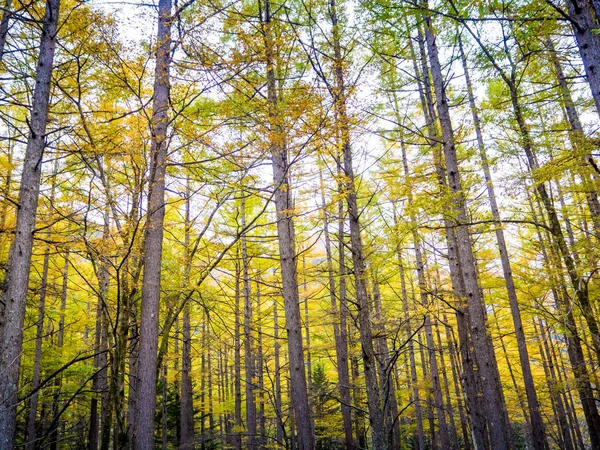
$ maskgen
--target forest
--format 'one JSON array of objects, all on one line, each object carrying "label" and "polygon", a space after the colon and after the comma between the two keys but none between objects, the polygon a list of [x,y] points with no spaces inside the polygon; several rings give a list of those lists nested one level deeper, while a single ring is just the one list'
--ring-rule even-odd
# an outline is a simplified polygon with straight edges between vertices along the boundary
[{"label": "forest", "polygon": [[0,0],[0,450],[126,449],[447,450],[600,450],[600,0]]}]

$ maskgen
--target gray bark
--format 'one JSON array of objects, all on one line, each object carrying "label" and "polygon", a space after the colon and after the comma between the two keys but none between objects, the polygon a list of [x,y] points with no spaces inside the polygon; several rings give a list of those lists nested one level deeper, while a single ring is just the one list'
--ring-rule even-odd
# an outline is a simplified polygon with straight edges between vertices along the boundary
[{"label": "gray bark", "polygon": [[169,75],[171,44],[171,0],[159,0],[155,75],[152,120],[153,137],[151,144],[152,161],[149,188],[147,219],[143,253],[144,272],[142,282],[142,293],[140,317],[138,411],[136,418],[135,448],[139,450],[154,448],[154,418],[156,407],[156,390],[159,308],[161,289],[161,270],[165,207],[164,202],[167,148],[168,144],[167,135],[170,84]]},{"label": "gray bark", "polygon": [[597,19],[589,0],[566,0],[567,7],[576,40],[591,90],[592,96],[599,114],[600,114],[600,37],[596,32],[598,25]]},{"label": "gray bark", "polygon": [[285,132],[281,123],[275,74],[275,48],[270,27],[272,18],[270,0],[265,0],[263,12],[261,10],[263,30],[265,41],[265,60],[266,66],[270,133],[271,131],[270,146],[273,174],[274,199],[277,217],[277,229],[287,335],[291,391],[291,401],[298,432],[298,442],[300,450],[311,450],[314,446],[314,431],[312,427],[304,361],[304,353],[300,315],[298,285],[296,267],[296,256],[294,246],[294,224],[291,212],[293,208],[289,178],[290,165],[285,144]]},{"label": "gray bark", "polygon": [[[335,344],[336,346],[336,358],[341,407],[346,448],[350,450],[354,449],[354,441],[352,433],[351,407],[350,386],[348,363],[348,351],[347,340],[345,330],[341,330],[341,319],[337,304],[336,293],[335,278],[331,245],[331,239],[329,229],[329,219],[324,191],[322,170],[320,168],[320,185],[322,208],[325,245],[328,280],[328,286],[331,308]],[[346,327],[345,320],[343,326]]]},{"label": "gray bark", "polygon": [[459,48],[474,126],[476,134],[478,148],[485,180],[487,193],[495,228],[495,232],[513,321],[519,354],[520,363],[526,392],[529,418],[531,425],[531,438],[534,450],[546,450],[548,446],[544,425],[540,412],[540,407],[531,370],[529,357],[514,280],[501,220],[492,178],[483,137],[482,130],[466,58],[461,41],[459,36]]},{"label": "gray bark", "polygon": [[453,205],[458,255],[461,265],[470,324],[470,331],[483,393],[486,399],[486,413],[491,441],[496,449],[510,449],[511,433],[493,346],[487,328],[487,320],[481,291],[478,283],[477,268],[468,226],[461,225],[468,222],[467,209],[460,177],[449,106],[447,101],[443,76],[438,54],[437,45],[430,18],[425,16],[426,28],[426,39],[431,67],[434,90],[437,102],[437,109],[442,131],[443,147],[450,191],[453,195]]},{"label": "gray bark", "polygon": [[[253,310],[252,306],[251,285],[249,271],[249,261],[246,235],[241,236],[242,264],[243,289],[244,305],[244,335],[245,369],[246,420],[247,434],[247,449],[252,450],[257,449],[257,412],[254,392],[255,386],[255,359],[253,353],[252,315]],[[243,229],[246,229],[245,193],[242,191],[241,206],[241,224]]]},{"label": "gray bark", "polygon": [[29,123],[30,129],[23,165],[16,218],[15,236],[9,258],[0,301],[3,306],[3,316],[0,320],[0,367],[4,368],[0,381],[0,446],[8,449],[13,447],[17,413],[19,372],[23,338],[23,329],[26,307],[26,298],[32,254],[33,236],[37,210],[48,113],[51,81],[55,48],[60,0],[47,0],[40,44],[40,50],[36,73],[36,80]]}]

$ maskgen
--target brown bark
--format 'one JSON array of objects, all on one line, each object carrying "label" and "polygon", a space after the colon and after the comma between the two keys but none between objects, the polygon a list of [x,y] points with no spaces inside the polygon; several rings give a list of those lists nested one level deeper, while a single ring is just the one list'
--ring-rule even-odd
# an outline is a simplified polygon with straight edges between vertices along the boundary
[{"label": "brown bark", "polygon": [[[559,90],[567,119],[571,129],[569,133],[572,148],[577,151],[584,145],[585,136],[583,128],[565,76],[553,43],[549,38],[546,43],[559,85]],[[594,181],[598,179],[599,174],[594,170],[597,166],[591,153],[587,152],[582,156],[583,170],[582,176],[589,211],[591,216],[596,238],[600,241],[600,202],[598,198],[597,185]]]},{"label": "brown bark", "polygon": [[377,361],[373,344],[373,335],[371,325],[371,315],[366,286],[366,269],[360,227],[360,213],[358,208],[355,177],[354,172],[350,139],[349,120],[346,108],[347,93],[344,79],[338,21],[335,0],[330,0],[330,14],[332,25],[332,38],[334,50],[334,59],[335,81],[334,100],[337,116],[337,125],[339,129],[343,161],[343,172],[345,177],[344,190],[348,207],[348,214],[350,229],[350,244],[352,255],[356,298],[358,310],[358,322],[367,396],[367,401],[371,426],[373,450],[387,449],[387,443],[384,420],[383,408],[377,376]]},{"label": "brown bark", "polygon": [[[466,295],[458,249],[456,231],[449,217],[444,215],[444,228],[448,250],[448,255],[452,285],[457,297],[455,302],[457,327],[460,345],[458,347],[462,362],[462,383],[464,388],[466,408],[470,421],[474,446],[479,449],[489,449],[485,408],[481,399],[483,395],[481,389],[480,380],[475,369],[477,365],[469,331],[469,317],[465,301]],[[419,25],[417,29],[422,69],[420,73],[411,43],[410,47],[417,80],[422,81],[418,83],[422,109],[426,120],[430,144],[433,148],[436,173],[441,190],[445,193],[447,189],[446,173],[441,161],[441,156],[437,147],[440,140],[435,123],[436,116],[430,83],[425,44]]]},{"label": "brown bark", "polygon": [[[588,371],[583,354],[582,341],[579,334],[568,295],[564,286],[564,280],[557,280],[554,274],[557,270],[562,271],[559,254],[556,243],[550,249],[550,253],[546,248],[546,244],[538,228],[537,235],[545,266],[554,284],[558,286],[555,296],[556,306],[561,315],[561,321],[565,329],[565,336],[567,343],[567,352],[574,376],[577,389],[588,428],[592,449],[600,449],[600,415],[593,394]],[[529,194],[528,200],[534,222],[538,223],[544,218],[539,218]]]},{"label": "brown bark", "polygon": [[6,0],[6,2],[2,9],[2,16],[0,20],[0,64],[2,61],[5,53],[6,41],[9,26],[9,22],[12,14],[11,10],[12,6],[12,0]]}]

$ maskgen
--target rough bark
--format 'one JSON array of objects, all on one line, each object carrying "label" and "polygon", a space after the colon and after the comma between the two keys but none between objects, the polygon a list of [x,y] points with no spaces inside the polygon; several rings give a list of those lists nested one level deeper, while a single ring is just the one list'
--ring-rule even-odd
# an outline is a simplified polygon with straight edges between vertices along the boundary
[{"label": "rough bark", "polygon": [[[191,337],[190,314],[190,302],[186,302],[183,312],[182,348],[181,365],[181,400],[180,423],[180,450],[189,450],[193,449],[194,433],[193,394],[191,375]],[[185,223],[184,238],[185,253],[186,259],[185,263],[188,268],[191,264],[190,243],[190,230],[191,226],[190,213],[190,196],[191,194],[189,176],[186,181]]]},{"label": "rough bark", "polygon": [[593,98],[598,112],[600,115],[600,37],[596,32],[598,25],[592,6],[589,0],[566,0],[568,12],[574,31],[575,39],[577,43]]},{"label": "rough bark", "polygon": [[149,188],[147,219],[143,253],[144,272],[142,282],[142,293],[140,317],[139,382],[138,391],[138,413],[136,417],[136,425],[135,448],[139,450],[154,448],[154,418],[156,407],[156,391],[159,307],[160,301],[161,271],[165,208],[164,201],[167,151],[168,142],[167,135],[170,84],[169,75],[171,44],[171,0],[159,0],[155,75],[152,119],[151,166],[151,176]]},{"label": "rough bark", "polygon": [[[567,343],[567,352],[575,380],[575,382],[588,428],[592,450],[600,449],[600,415],[594,398],[588,370],[585,362],[581,338],[578,331],[569,297],[564,286],[564,280],[556,280],[554,273],[558,270],[562,272],[560,257],[560,251],[555,241],[549,252],[546,248],[546,243],[539,229],[536,232],[545,266],[553,282],[558,288],[554,293],[554,298],[558,309],[561,315],[561,322],[565,329],[564,333]],[[539,223],[544,218],[539,218],[529,194],[528,200],[534,222]]]},{"label": "rough bark", "polygon": [[[477,365],[469,330],[469,316],[466,303],[466,294],[461,262],[458,253],[458,245],[456,231],[449,217],[444,215],[444,228],[448,251],[450,274],[453,289],[456,294],[455,306],[457,327],[459,339],[459,352],[462,362],[462,373],[461,377],[464,390],[466,407],[470,420],[473,443],[476,449],[488,449],[489,447],[485,407],[481,399],[483,395],[476,369]],[[411,52],[417,80],[422,80],[418,83],[422,109],[427,123],[428,133],[430,144],[433,148],[436,173],[442,192],[447,192],[446,170],[442,165],[440,151],[437,147],[440,139],[435,123],[436,116],[430,80],[424,39],[421,28],[417,25],[418,40],[422,70],[419,71],[411,42]]]},{"label": "rough bark", "polygon": [[[546,43],[559,85],[559,89],[565,111],[566,117],[571,129],[569,133],[572,148],[576,151],[580,152],[581,147],[584,143],[585,137],[583,128],[564,73],[554,46],[552,40],[548,39]],[[589,211],[591,216],[596,238],[600,241],[600,202],[598,198],[597,183],[599,175],[596,171],[597,165],[591,153],[587,152],[582,156],[583,170],[582,176]]]},{"label": "rough bark", "polygon": [[448,184],[453,197],[454,222],[456,226],[457,248],[461,265],[470,323],[470,331],[483,393],[486,399],[487,418],[491,441],[496,449],[510,449],[511,433],[494,350],[487,328],[487,319],[477,276],[477,268],[468,226],[462,225],[468,222],[466,203],[461,182],[449,106],[447,100],[443,75],[439,59],[437,45],[430,18],[425,16],[425,32],[430,61],[438,114],[442,132],[443,148],[447,170]]},{"label": "rough bark", "polygon": [[265,46],[265,59],[267,75],[268,107],[270,133],[269,140],[273,172],[274,201],[277,215],[277,229],[287,335],[292,406],[298,431],[298,442],[300,450],[311,450],[314,446],[314,431],[311,425],[311,416],[304,364],[304,353],[300,315],[298,285],[296,267],[296,256],[294,246],[294,226],[292,212],[293,208],[289,178],[289,165],[285,137],[285,132],[281,123],[275,74],[275,49],[270,27],[272,18],[270,0],[266,0],[261,13]]},{"label": "rough bark", "polygon": [[544,425],[540,412],[540,407],[531,370],[529,357],[518,300],[505,238],[488,160],[478,110],[475,99],[466,57],[463,49],[462,42],[459,37],[459,48],[465,79],[471,112],[475,129],[478,149],[485,180],[488,199],[494,222],[496,238],[502,266],[505,284],[507,291],[519,354],[520,363],[527,399],[529,420],[531,424],[531,438],[534,450],[546,450],[548,446]]},{"label": "rough bark", "polygon": [[26,298],[32,254],[33,236],[37,210],[48,113],[51,81],[55,49],[60,0],[47,0],[43,22],[40,49],[36,72],[36,79],[29,122],[30,129],[23,164],[16,217],[15,237],[12,246],[4,279],[0,302],[4,307],[0,331],[0,365],[3,369],[3,374],[0,378],[0,446],[11,449],[14,445],[14,438],[18,400],[18,382],[23,339],[23,329],[26,307]]},{"label": "rough bark", "polygon": [[5,52],[7,33],[8,35],[9,22],[12,14],[11,10],[12,6],[12,0],[7,0],[3,8],[2,17],[0,20],[0,63],[2,62]]}]

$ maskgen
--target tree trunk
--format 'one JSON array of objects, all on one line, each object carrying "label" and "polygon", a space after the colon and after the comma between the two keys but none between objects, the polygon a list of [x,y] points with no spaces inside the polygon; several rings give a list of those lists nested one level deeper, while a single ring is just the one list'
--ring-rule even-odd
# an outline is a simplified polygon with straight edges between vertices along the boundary
[{"label": "tree trunk", "polygon": [[183,450],[190,450],[194,448],[194,424],[193,401],[193,392],[191,376],[191,340],[190,317],[190,307],[189,302],[184,306],[183,317],[183,334],[182,357],[181,390],[181,439],[180,448]]},{"label": "tree trunk", "polygon": [[[469,330],[469,316],[465,303],[466,295],[460,259],[458,255],[458,248],[456,231],[447,215],[443,215],[444,228],[448,250],[448,254],[451,282],[457,298],[455,302],[457,327],[460,343],[458,347],[462,362],[462,381],[464,389],[466,406],[470,421],[474,447],[481,450],[489,448],[485,408],[481,399],[483,395],[476,369],[477,365]],[[440,141],[435,123],[436,116],[429,78],[429,71],[424,39],[421,29],[417,25],[418,39],[422,71],[419,72],[412,44],[410,46],[417,79],[422,81],[419,85],[419,91],[423,112],[426,119],[430,144],[433,148],[437,178],[443,193],[447,190],[446,174],[437,146]]]},{"label": "tree trunk", "polygon": [[292,215],[293,209],[289,179],[289,165],[285,139],[285,134],[279,109],[275,73],[275,47],[271,29],[271,11],[270,0],[265,0],[262,15],[263,34],[265,41],[265,59],[267,74],[267,82],[270,136],[270,148],[273,171],[274,200],[277,214],[277,229],[286,323],[291,389],[291,401],[298,430],[298,439],[300,450],[311,450],[314,446],[314,432],[312,428],[304,362],[304,355],[300,315],[298,285],[296,267],[296,256],[294,246],[294,225]]},{"label": "tree trunk", "polygon": [[579,48],[580,53],[597,111],[600,115],[600,37],[596,32],[598,24],[595,19],[593,9],[589,0],[566,0],[569,15],[574,31],[575,39]]},{"label": "tree trunk", "polygon": [[[336,358],[341,408],[342,415],[346,449],[350,450],[354,450],[354,442],[352,432],[351,408],[350,385],[348,363],[348,351],[347,340],[345,330],[341,330],[340,317],[341,313],[338,309],[336,297],[335,277],[333,265],[333,260],[329,227],[329,216],[327,211],[322,170],[320,168],[320,185],[322,208],[324,233],[328,279],[328,285],[331,308],[331,312],[336,350]],[[345,328],[346,324],[344,319],[343,327]]]},{"label": "tree trunk", "polygon": [[2,17],[0,20],[0,64],[2,61],[5,53],[6,41],[10,19],[12,14],[11,10],[12,4],[12,0],[6,0],[6,3],[3,8]]},{"label": "tree trunk", "polygon": [[[563,283],[558,280],[552,280],[563,292],[556,292],[555,299],[557,308],[562,316],[561,321],[565,329],[564,333],[567,343],[567,351],[582,407],[586,421],[593,450],[600,450],[600,415],[594,398],[588,370],[584,358],[581,339],[579,335],[569,298]],[[547,251],[544,240],[538,228],[537,235],[545,266],[549,274],[558,269],[562,271],[559,257],[555,254],[560,252],[555,242],[552,254]],[[527,195],[534,222],[539,224],[536,211],[529,195]]]},{"label": "tree trunk", "polygon": [[235,449],[240,450],[242,447],[241,431],[242,427],[242,404],[241,381],[241,344],[240,321],[240,279],[239,252],[236,256],[235,283],[235,303],[234,358],[234,396],[235,400],[234,407],[234,414],[236,431],[234,434]]},{"label": "tree trunk", "polygon": [[43,22],[39,56],[36,73],[36,80],[29,123],[29,133],[23,166],[19,194],[15,234],[4,279],[0,304],[4,305],[0,316],[0,365],[4,369],[0,380],[0,447],[13,448],[17,413],[19,372],[23,338],[23,327],[26,309],[26,298],[32,254],[33,235],[37,210],[48,113],[51,80],[56,38],[60,0],[47,0],[45,14]]},{"label": "tree trunk", "polygon": [[428,48],[435,94],[437,101],[437,109],[442,131],[443,148],[447,169],[448,185],[453,196],[453,208],[455,217],[458,255],[461,265],[470,323],[470,330],[482,388],[486,401],[486,408],[490,437],[495,449],[510,449],[511,433],[493,346],[487,328],[487,320],[481,291],[478,284],[477,268],[468,226],[461,225],[467,223],[466,203],[461,182],[449,107],[446,96],[444,81],[435,37],[430,17],[426,16],[426,40]]},{"label": "tree trunk", "polygon": [[143,253],[144,272],[142,282],[142,293],[140,319],[139,380],[138,393],[138,413],[136,419],[135,448],[139,450],[154,448],[154,419],[156,408],[156,390],[158,335],[162,253],[165,207],[164,203],[167,147],[168,143],[167,136],[170,82],[169,75],[171,44],[171,0],[159,0],[158,15],[157,41],[152,124],[153,138],[151,144],[152,161],[149,188],[147,219]]},{"label": "tree trunk", "polygon": [[[40,293],[38,308],[38,317],[36,327],[36,342],[34,360],[33,376],[32,381],[32,390],[36,390],[40,382],[40,373],[41,355],[43,332],[43,327],[45,312],[45,305],[47,289],[50,250],[47,246],[44,256]],[[36,443],[36,427],[38,396],[39,392],[35,392],[30,399],[30,406],[27,427],[26,450],[34,450]]]},{"label": "tree trunk", "polygon": [[531,425],[531,436],[533,448],[537,450],[544,450],[548,448],[546,436],[530,365],[530,361],[521,316],[513,275],[503,230],[493,182],[483,138],[482,130],[467,63],[460,37],[458,39],[460,55],[464,72],[470,107],[476,134],[478,148],[485,180],[488,198],[495,226],[496,237],[512,316],[519,353],[520,362],[527,399],[529,418]]},{"label": "tree trunk", "polygon": [[277,301],[274,301],[273,306],[274,342],[274,359],[275,381],[275,400],[276,430],[276,440],[279,445],[283,445],[284,427],[282,408],[281,376],[280,350],[279,335],[279,327],[278,306]]},{"label": "tree trunk", "polygon": [[[571,94],[570,90],[555,49],[552,40],[548,39],[546,43],[549,50],[550,56],[559,85],[559,89],[568,122],[571,128],[569,135],[572,148],[577,151],[581,146],[585,138],[584,131]],[[591,153],[587,152],[582,157],[584,166],[584,170],[581,175],[584,183],[584,188],[589,211],[591,216],[596,238],[600,241],[600,203],[598,197],[597,186],[595,182],[600,175],[597,171],[598,168]]]},{"label": "tree trunk", "polygon": [[345,176],[344,189],[348,210],[356,299],[358,307],[358,320],[370,423],[372,435],[373,450],[387,449],[387,443],[380,391],[377,378],[377,362],[373,342],[370,307],[367,295],[366,284],[366,269],[362,245],[356,189],[349,130],[349,121],[346,109],[346,100],[347,94],[344,80],[338,20],[335,0],[330,0],[330,9],[334,52],[335,88],[334,102],[336,109],[343,160],[343,172]]},{"label": "tree trunk", "polygon": [[[246,234],[241,236],[242,262],[243,289],[244,305],[244,340],[245,362],[245,384],[246,406],[247,449],[252,450],[257,449],[257,416],[256,405],[254,393],[255,385],[255,362],[253,353],[252,314],[253,309],[251,291],[251,283],[249,273],[249,258],[248,256]],[[246,227],[245,192],[241,192],[241,225],[244,230]]]}]

